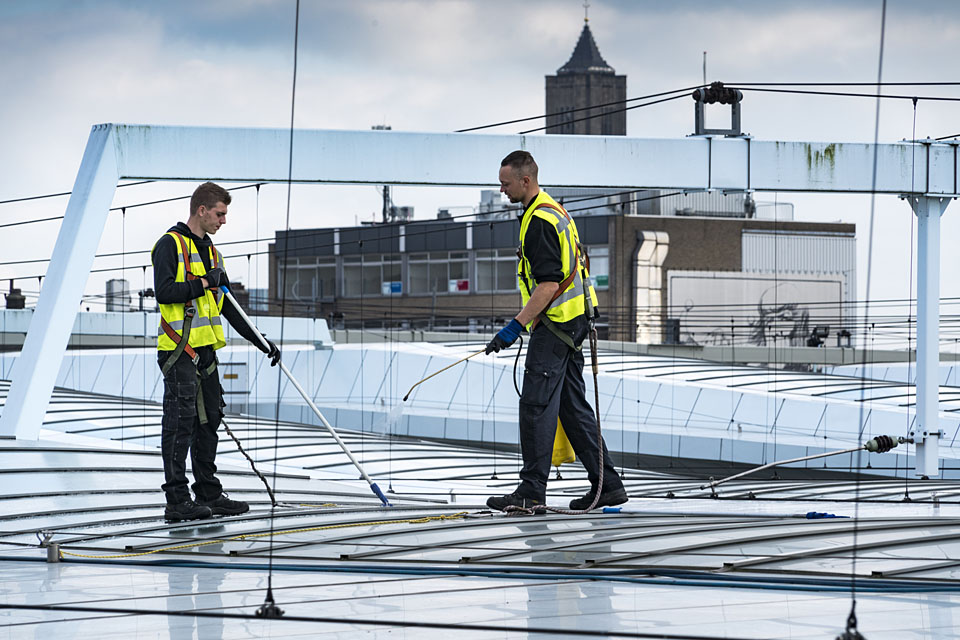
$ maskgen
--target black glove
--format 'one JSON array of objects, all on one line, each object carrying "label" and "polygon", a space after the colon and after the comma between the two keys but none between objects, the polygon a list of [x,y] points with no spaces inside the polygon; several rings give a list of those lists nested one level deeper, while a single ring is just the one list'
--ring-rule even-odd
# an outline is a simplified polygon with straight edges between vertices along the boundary
[{"label": "black glove", "polygon": [[203,277],[207,281],[209,289],[218,289],[222,284],[226,284],[226,276],[224,270],[219,267],[215,267],[207,272]]},{"label": "black glove", "polygon": [[267,344],[268,348],[261,344],[258,346],[267,356],[271,361],[271,366],[276,366],[280,361],[281,357],[281,353],[276,344],[267,338],[266,335],[261,333],[263,339]]},{"label": "black glove", "polygon": [[492,352],[498,352],[511,346],[517,339],[523,327],[516,319],[512,319],[510,323],[500,330],[488,344],[485,350],[485,354],[489,354]]}]

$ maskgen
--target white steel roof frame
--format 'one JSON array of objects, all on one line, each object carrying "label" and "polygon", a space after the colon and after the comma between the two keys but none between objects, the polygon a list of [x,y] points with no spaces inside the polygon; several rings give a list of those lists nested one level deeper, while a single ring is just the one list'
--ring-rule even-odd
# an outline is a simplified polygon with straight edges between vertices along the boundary
[{"label": "white steel roof frame", "polygon": [[515,148],[527,149],[538,158],[546,185],[572,187],[648,188],[690,190],[821,192],[907,195],[918,217],[918,475],[937,476],[937,388],[939,300],[939,219],[949,199],[958,197],[958,143],[926,141],[889,144],[759,141],[747,137],[731,138],[704,136],[676,139],[645,139],[593,136],[533,136],[375,131],[302,130],[256,129],[103,124],[92,129],[20,359],[13,370],[11,390],[0,419],[0,435],[32,440],[37,438],[112,199],[120,179],[247,181],[287,181],[292,139],[292,180],[299,183],[392,184],[452,186],[491,186],[501,157]]}]

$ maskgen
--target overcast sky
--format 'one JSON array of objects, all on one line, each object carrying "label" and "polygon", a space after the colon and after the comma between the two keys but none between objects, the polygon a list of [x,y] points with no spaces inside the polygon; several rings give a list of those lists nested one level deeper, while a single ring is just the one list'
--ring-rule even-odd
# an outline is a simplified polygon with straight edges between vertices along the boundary
[{"label": "overcast sky", "polygon": [[[105,122],[258,127],[289,126],[295,0],[89,1],[0,0],[0,200],[70,190],[92,124]],[[301,128],[364,129],[382,122],[403,130],[445,131],[544,113],[544,78],[568,60],[584,23],[581,0],[471,1],[303,0],[295,124]],[[707,51],[708,81],[749,82],[876,81],[879,49],[881,1],[712,1],[592,0],[589,22],[605,60],[627,79],[628,98],[700,83],[703,51]],[[955,59],[960,46],[960,3],[951,1],[889,0],[883,77],[885,81],[959,81]],[[743,129],[760,139],[873,142],[875,103],[867,99],[750,94],[743,100]],[[878,199],[870,298],[905,298],[909,294],[911,214],[895,197]],[[291,227],[350,225],[380,210],[375,187],[323,187],[295,188]],[[238,192],[217,242],[269,236],[283,225],[286,188],[278,185],[262,188],[258,205],[254,189]],[[187,214],[184,202],[130,210],[125,217],[112,213],[98,253],[150,248],[160,234]],[[858,234],[858,298],[866,297],[869,196],[777,195],[796,204],[797,219],[854,221]],[[686,99],[628,112],[628,136],[680,138],[692,133],[692,104]],[[4,229],[2,261],[49,258],[59,226],[58,221]],[[396,189],[395,203],[415,205],[417,219],[434,218],[438,206],[476,205],[477,189]],[[960,227],[960,206],[952,204],[943,217],[942,296],[960,296],[960,253],[951,247]],[[917,111],[917,137],[960,134],[959,104],[920,101]],[[883,102],[879,140],[893,141],[911,137],[912,106],[907,100]],[[0,224],[63,214],[65,197],[28,203],[0,205]],[[189,193],[194,185],[166,184],[119,189],[116,206]],[[239,258],[227,262],[232,278],[253,286],[266,286],[266,260]],[[0,266],[1,278],[42,274],[43,263]],[[956,88],[889,90],[922,95],[960,95]],[[125,273],[135,289],[153,277],[137,268]],[[86,293],[101,294],[107,274],[92,274]],[[119,259],[97,259],[94,268],[121,266]],[[124,259],[127,266],[150,261],[146,253]],[[38,290],[34,279],[19,283],[27,292]],[[253,250],[224,248],[227,256]],[[511,134],[523,126],[499,130]]]}]

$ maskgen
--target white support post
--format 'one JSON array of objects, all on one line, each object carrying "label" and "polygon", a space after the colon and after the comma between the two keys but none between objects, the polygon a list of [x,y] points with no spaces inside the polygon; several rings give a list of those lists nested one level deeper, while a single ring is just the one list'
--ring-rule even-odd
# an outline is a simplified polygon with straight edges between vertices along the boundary
[{"label": "white support post", "polygon": [[910,196],[910,203],[918,219],[917,276],[917,352],[916,403],[917,417],[914,435],[916,442],[916,475],[932,477],[939,475],[938,441],[941,433],[939,424],[939,337],[940,247],[940,218],[949,201],[946,197]]},{"label": "white support post", "polygon": [[42,288],[41,295],[31,321],[23,348],[13,367],[8,397],[0,415],[0,435],[29,440],[37,440],[75,319],[82,293],[85,288],[119,178],[116,156],[114,125],[97,125],[91,132]]}]

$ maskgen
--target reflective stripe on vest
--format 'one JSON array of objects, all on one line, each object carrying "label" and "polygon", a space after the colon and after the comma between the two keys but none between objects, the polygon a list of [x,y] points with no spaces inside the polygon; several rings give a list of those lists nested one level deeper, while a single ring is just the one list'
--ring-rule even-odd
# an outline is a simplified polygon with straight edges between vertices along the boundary
[{"label": "reflective stripe on vest", "polygon": [[[566,211],[547,194],[542,190],[525,213],[521,223],[520,237],[521,255],[518,267],[518,276],[523,304],[526,305],[537,284],[532,276],[529,262],[523,250],[525,236],[532,218],[536,216],[550,222],[557,232],[560,246],[562,274],[564,283],[569,280],[569,284],[551,303],[545,312],[548,318],[556,322],[567,322],[585,313],[585,285],[584,278],[590,278],[579,251],[579,237],[575,223]],[[593,306],[597,306],[596,294],[592,285],[587,285]]]},{"label": "reflective stripe on vest", "polygon": [[[188,339],[189,347],[211,346],[216,350],[226,345],[220,314],[223,303],[223,294],[219,291],[206,290],[203,296],[186,303],[159,304],[161,316],[178,334],[182,335],[185,307],[191,305],[196,308]],[[192,239],[176,232],[167,232],[177,243],[177,256],[178,262],[175,281],[179,283],[188,281],[187,273],[199,278],[207,273],[197,248]],[[173,351],[177,344],[159,327],[157,349],[163,351]],[[218,251],[211,244],[209,251],[211,269],[221,265],[222,259]],[[189,255],[190,263],[185,263],[185,255]]]},{"label": "reflective stripe on vest", "polygon": [[[221,316],[207,317],[196,315],[192,323],[191,332],[199,327],[221,325]],[[168,323],[173,329],[179,333],[182,333],[184,321],[182,320],[177,320],[173,321],[168,321]]]}]

